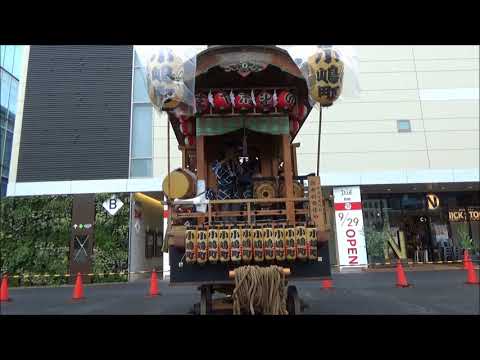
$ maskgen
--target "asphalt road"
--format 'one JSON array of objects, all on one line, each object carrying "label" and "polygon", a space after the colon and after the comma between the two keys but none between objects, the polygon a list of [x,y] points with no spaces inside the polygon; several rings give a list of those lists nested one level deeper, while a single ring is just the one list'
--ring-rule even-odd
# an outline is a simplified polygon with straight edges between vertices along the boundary
[{"label": "asphalt road", "polygon": [[[334,290],[323,290],[320,283],[312,282],[290,282],[297,286],[300,296],[307,306],[303,314],[453,314],[480,314],[480,286],[465,285],[466,272],[461,270],[447,270],[443,271],[406,271],[407,279],[413,286],[409,288],[395,288],[396,278],[394,272],[369,272],[345,274],[333,273]],[[96,285],[85,285],[85,300],[78,302],[71,301],[72,286],[27,288],[10,288],[11,303],[0,303],[0,311],[1,315],[18,314],[54,315],[73,314],[101,314],[105,315],[128,314],[179,314],[183,315],[192,313],[193,304],[199,301],[200,295],[195,287],[170,287],[166,281],[159,281],[161,296],[151,298],[147,296],[149,281],[144,280],[133,283]]]}]

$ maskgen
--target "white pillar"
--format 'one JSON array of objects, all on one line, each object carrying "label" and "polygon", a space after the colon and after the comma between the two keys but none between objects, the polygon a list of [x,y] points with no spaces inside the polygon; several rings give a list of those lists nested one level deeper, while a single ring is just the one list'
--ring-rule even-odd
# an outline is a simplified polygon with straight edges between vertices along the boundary
[{"label": "white pillar", "polygon": [[[145,231],[148,227],[153,230],[158,229],[159,216],[162,216],[158,210],[155,211],[147,205],[133,199],[133,203],[131,217],[131,225],[130,229],[131,235],[129,254],[130,260],[130,272],[134,273],[129,275],[129,279],[133,281],[134,280],[150,277],[150,272],[154,267],[158,270],[162,270],[162,264],[163,260],[166,256],[146,258],[145,254],[146,240],[146,236]],[[134,272],[146,271],[148,272],[144,274]]]}]

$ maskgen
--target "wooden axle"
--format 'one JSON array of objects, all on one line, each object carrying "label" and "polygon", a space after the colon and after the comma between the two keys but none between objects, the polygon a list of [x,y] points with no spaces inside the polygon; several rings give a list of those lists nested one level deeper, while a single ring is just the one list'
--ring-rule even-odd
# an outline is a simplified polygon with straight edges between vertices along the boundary
[{"label": "wooden axle", "polygon": [[[282,271],[285,276],[289,276],[291,273],[291,272],[290,268],[282,268]],[[232,279],[235,277],[235,270],[231,270],[230,272],[229,270],[229,278]]]}]

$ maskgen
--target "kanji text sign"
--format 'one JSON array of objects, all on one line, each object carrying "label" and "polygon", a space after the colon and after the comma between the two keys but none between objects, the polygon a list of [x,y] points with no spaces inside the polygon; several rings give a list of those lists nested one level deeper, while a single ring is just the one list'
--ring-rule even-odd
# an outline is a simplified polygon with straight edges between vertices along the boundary
[{"label": "kanji text sign", "polygon": [[308,176],[309,192],[308,190],[309,202],[310,216],[313,221],[318,229],[322,231],[326,231],[326,226],[324,216],[323,198],[322,195],[320,182],[320,178],[316,176]]}]

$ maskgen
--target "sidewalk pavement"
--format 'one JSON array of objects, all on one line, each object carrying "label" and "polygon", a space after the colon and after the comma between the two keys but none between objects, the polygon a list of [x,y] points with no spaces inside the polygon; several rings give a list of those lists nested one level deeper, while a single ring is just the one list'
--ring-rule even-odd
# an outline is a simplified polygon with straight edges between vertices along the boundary
[{"label": "sidewalk pavement", "polygon": [[[417,263],[415,264],[402,264],[405,271],[429,271],[452,270],[464,270],[463,263],[445,264],[429,264]],[[338,267],[333,267],[331,272],[340,273],[346,273],[350,272],[354,273],[363,272],[396,272],[396,264],[392,264],[388,265],[380,265],[372,267],[354,270],[347,270],[339,271]],[[474,264],[474,269],[479,271],[480,267],[479,264]]]}]

